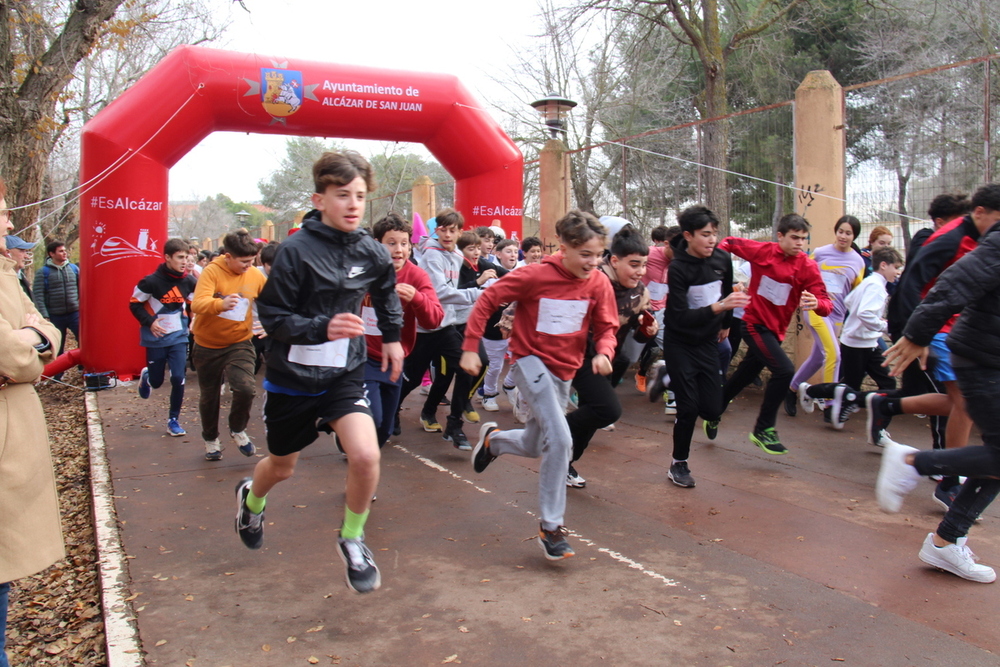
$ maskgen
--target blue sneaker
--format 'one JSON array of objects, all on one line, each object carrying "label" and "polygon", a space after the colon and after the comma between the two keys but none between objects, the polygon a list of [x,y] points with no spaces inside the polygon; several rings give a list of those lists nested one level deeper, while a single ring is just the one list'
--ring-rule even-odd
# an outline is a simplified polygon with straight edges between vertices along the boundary
[{"label": "blue sneaker", "polygon": [[256,452],[256,448],[244,430],[240,432],[231,432],[231,434],[238,446],[240,453],[247,457],[253,456]]},{"label": "blue sneaker", "polygon": [[169,418],[167,426],[169,436],[178,437],[187,435],[187,433],[180,425],[176,418]]},{"label": "blue sneaker", "polygon": [[138,387],[138,395],[144,399],[149,399],[151,392],[151,386],[148,379],[148,368],[143,368],[143,369],[140,375]]}]

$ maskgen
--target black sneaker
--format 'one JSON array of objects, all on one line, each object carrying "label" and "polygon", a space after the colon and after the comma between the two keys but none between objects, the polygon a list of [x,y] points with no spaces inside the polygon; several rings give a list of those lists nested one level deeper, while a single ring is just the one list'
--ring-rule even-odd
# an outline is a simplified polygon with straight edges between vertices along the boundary
[{"label": "black sneaker", "polygon": [[570,488],[585,488],[586,484],[585,478],[582,478],[571,463],[568,467],[566,486]]},{"label": "black sneaker", "polygon": [[932,499],[946,512],[950,509],[958,494],[961,488],[961,484],[953,485],[948,488],[942,488],[943,481],[936,484]]},{"label": "black sneaker", "polygon": [[395,416],[394,423],[392,431],[392,436],[397,436],[401,435],[401,429],[400,416],[398,411]]},{"label": "black sneaker", "polygon": [[882,438],[882,433],[888,426],[891,422],[893,416],[886,414],[884,407],[887,399],[884,395],[873,392],[866,397],[867,418],[866,425],[866,431],[869,444],[877,446]]},{"label": "black sneaker", "polygon": [[831,403],[831,423],[834,429],[841,430],[852,414],[857,413],[860,409],[856,402],[857,396],[853,389],[843,384],[838,384],[834,389],[834,396]]},{"label": "black sneaker", "polygon": [[680,461],[672,464],[668,471],[668,477],[675,485],[686,488],[694,488],[696,484],[694,479],[691,475],[686,461]]},{"label": "black sneaker", "polygon": [[379,570],[374,562],[372,553],[365,543],[363,535],[356,539],[338,538],[338,552],[346,566],[346,582],[348,587],[359,593],[366,593],[371,592],[379,588],[381,583]]},{"label": "black sneaker", "polygon": [[264,512],[257,514],[252,513],[246,506],[246,499],[251,487],[252,477],[247,477],[240,480],[235,489],[238,505],[238,509],[235,524],[235,528],[243,543],[247,548],[256,550],[261,548],[263,541],[263,528]]},{"label": "black sneaker", "polygon": [[652,403],[662,399],[663,392],[665,391],[664,381],[667,375],[667,369],[664,361],[659,361],[653,369],[652,377],[647,378],[646,387],[646,392],[648,400]]},{"label": "black sneaker", "polygon": [[488,438],[492,432],[498,430],[497,422],[486,422],[480,428],[479,439],[475,448],[472,453],[471,459],[475,472],[482,473],[496,457],[490,453]]},{"label": "black sneaker", "polygon": [[454,447],[462,451],[472,451],[473,447],[465,435],[460,424],[455,426],[451,424],[449,418],[449,425],[444,429],[443,438],[447,441],[451,441]]},{"label": "black sneaker", "polygon": [[703,420],[703,427],[706,437],[710,440],[714,441],[718,434],[719,425],[721,420]]},{"label": "black sneaker", "polygon": [[751,442],[761,448],[764,452],[774,455],[780,455],[787,454],[788,451],[779,440],[775,427],[771,427],[758,431],[752,432],[749,436]]},{"label": "black sneaker", "polygon": [[790,390],[785,394],[784,407],[785,411],[788,416],[793,417],[797,416],[798,402],[798,394]]},{"label": "black sneaker", "polygon": [[548,560],[559,560],[571,557],[575,554],[565,538],[569,531],[564,526],[560,526],[556,529],[552,531],[547,531],[540,525],[538,540]]}]

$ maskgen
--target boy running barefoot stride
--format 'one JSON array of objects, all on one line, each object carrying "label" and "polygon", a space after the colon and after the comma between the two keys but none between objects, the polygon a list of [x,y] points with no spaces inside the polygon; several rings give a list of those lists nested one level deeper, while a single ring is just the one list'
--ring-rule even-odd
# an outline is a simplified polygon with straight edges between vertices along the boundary
[{"label": "boy running barefoot stride", "polygon": [[345,514],[338,541],[339,552],[347,567],[347,586],[362,594],[380,587],[380,573],[364,540],[364,527],[380,475],[380,450],[375,426],[364,390],[366,354],[365,326],[359,314],[363,297],[369,292],[382,338],[382,372],[391,368],[390,381],[396,381],[402,370],[403,352],[400,340],[402,313],[393,265],[388,250],[358,227],[364,215],[367,194],[376,188],[371,167],[361,155],[349,151],[342,154],[325,152],[313,166],[315,209],[305,216],[301,231],[281,244],[258,302],[259,318],[271,341],[264,387],[267,392],[264,413],[269,454],[256,465],[253,476],[237,484],[238,510],[235,527],[246,547],[259,550],[263,542],[263,517],[266,495],[276,484],[292,477],[300,451],[317,439],[319,432],[334,432],[348,459]]},{"label": "boy running barefoot stride", "polygon": [[540,264],[528,265],[511,273],[484,291],[470,315],[463,345],[461,368],[470,375],[478,374],[482,366],[478,351],[487,320],[501,303],[518,301],[509,347],[514,363],[511,371],[522,399],[530,405],[530,415],[523,429],[499,431],[495,422],[483,423],[472,459],[475,472],[482,472],[497,456],[508,454],[542,459],[539,476],[540,544],[550,561],[574,556],[563,525],[566,496],[566,476],[573,442],[564,413],[572,380],[585,355],[588,331],[592,328],[596,354],[591,362],[594,374],[610,375],[616,343],[617,317],[615,297],[609,280],[600,269],[607,234],[599,221],[590,214],[574,209],[558,222],[555,228],[560,240],[560,253],[545,258]]}]

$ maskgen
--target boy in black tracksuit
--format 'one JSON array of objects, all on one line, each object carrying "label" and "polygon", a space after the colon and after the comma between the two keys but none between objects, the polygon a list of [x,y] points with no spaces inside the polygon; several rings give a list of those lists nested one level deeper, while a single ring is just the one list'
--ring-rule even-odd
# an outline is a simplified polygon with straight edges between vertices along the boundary
[{"label": "boy in black tracksuit", "polygon": [[718,239],[718,218],[708,208],[699,205],[686,208],[677,219],[683,233],[671,241],[675,256],[668,269],[669,294],[664,317],[664,356],[672,390],[676,396],[677,410],[673,434],[673,459],[668,475],[675,485],[690,488],[696,486],[687,464],[696,418],[701,415],[709,439],[715,438],[723,406],[723,376],[720,371],[718,343],[727,339],[734,308],[745,306],[750,299],[746,293],[733,291],[732,261],[729,254],[715,247]]}]

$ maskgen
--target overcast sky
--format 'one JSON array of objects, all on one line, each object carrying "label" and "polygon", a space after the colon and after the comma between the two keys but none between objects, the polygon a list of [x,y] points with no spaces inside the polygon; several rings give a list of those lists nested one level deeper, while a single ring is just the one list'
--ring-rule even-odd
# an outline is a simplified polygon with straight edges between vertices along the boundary
[{"label": "overcast sky", "polygon": [[[228,3],[232,24],[222,43],[211,46],[284,59],[299,59],[454,74],[487,106],[504,96],[504,90],[489,79],[489,73],[502,73],[512,58],[512,49],[523,47],[538,30],[538,0],[506,0],[492,6],[463,0],[376,0],[372,2],[338,2],[330,0],[244,0],[251,13],[246,13],[237,2]],[[281,163],[287,136],[217,132],[207,137],[170,170],[170,201],[203,199],[221,192],[238,201],[259,201],[257,183]],[[358,149],[364,152],[363,142],[358,142]]]}]

